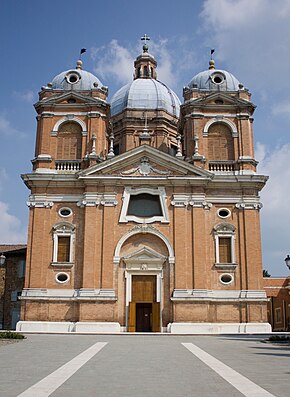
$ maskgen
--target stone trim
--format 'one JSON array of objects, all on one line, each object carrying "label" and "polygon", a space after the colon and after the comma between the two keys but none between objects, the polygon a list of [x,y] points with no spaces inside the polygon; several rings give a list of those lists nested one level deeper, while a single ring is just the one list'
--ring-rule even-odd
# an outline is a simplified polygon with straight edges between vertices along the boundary
[{"label": "stone trim", "polygon": [[264,290],[209,290],[187,289],[175,289],[172,296],[171,301],[176,302],[180,301],[185,302],[200,301],[211,302],[215,301],[228,302],[242,302],[261,301],[266,302],[268,301],[266,293]]},{"label": "stone trim", "polygon": [[231,121],[228,119],[223,115],[215,115],[215,117],[208,121],[205,126],[203,132],[203,136],[206,137],[208,136],[208,132],[209,128],[212,124],[221,123],[225,124],[229,127],[232,132],[232,136],[233,138],[237,138],[238,137],[238,133],[236,125]]},{"label": "stone trim", "polygon": [[57,136],[59,128],[62,124],[68,121],[72,121],[80,125],[82,129],[82,136],[87,136],[87,129],[86,125],[82,120],[77,117],[75,117],[75,114],[67,114],[66,116],[56,122],[51,132],[51,136]]},{"label": "stone trim", "polygon": [[44,301],[50,300],[67,301],[116,301],[117,297],[114,289],[87,289],[83,288],[79,289],[63,289],[32,288],[26,288],[22,290],[22,294],[19,299],[23,300]]},{"label": "stone trim", "polygon": [[210,209],[212,206],[212,204],[206,201],[202,196],[198,196],[187,194],[173,194],[173,198],[171,201],[171,205],[175,207],[184,207],[191,206],[194,208],[199,208]]}]

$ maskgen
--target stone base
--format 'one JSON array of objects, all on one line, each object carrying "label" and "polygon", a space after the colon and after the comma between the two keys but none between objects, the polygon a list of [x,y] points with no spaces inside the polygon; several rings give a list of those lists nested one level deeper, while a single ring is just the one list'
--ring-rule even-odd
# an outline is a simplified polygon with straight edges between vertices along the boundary
[{"label": "stone base", "polygon": [[236,334],[271,333],[271,325],[268,323],[172,323],[167,326],[167,332],[173,334]]},{"label": "stone base", "polygon": [[117,333],[121,332],[120,324],[116,322],[61,322],[27,321],[19,321],[16,326],[16,331],[21,332],[27,333],[31,332],[50,333]]}]

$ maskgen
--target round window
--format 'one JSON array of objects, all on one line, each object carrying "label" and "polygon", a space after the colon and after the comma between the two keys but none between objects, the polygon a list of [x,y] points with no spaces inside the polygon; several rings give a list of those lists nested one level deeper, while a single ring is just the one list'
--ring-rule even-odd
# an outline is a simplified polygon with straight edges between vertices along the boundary
[{"label": "round window", "polygon": [[225,219],[223,218],[228,218],[231,214],[230,210],[226,208],[222,208],[218,210],[218,215],[219,217]]},{"label": "round window", "polygon": [[80,79],[80,75],[78,73],[74,72],[71,72],[67,74],[66,77],[67,82],[71,84],[76,84]]},{"label": "round window", "polygon": [[58,273],[56,276],[56,281],[59,283],[64,283],[68,281],[69,281],[69,275],[66,273]]},{"label": "round window", "polygon": [[72,215],[72,210],[69,208],[61,208],[59,211],[59,215],[63,217],[68,217]]},{"label": "round window", "polygon": [[225,79],[225,76],[223,74],[219,73],[216,73],[211,75],[211,79],[213,83],[218,85],[223,83]]},{"label": "round window", "polygon": [[229,284],[233,282],[233,276],[229,274],[222,274],[220,277],[220,282],[223,284]]}]

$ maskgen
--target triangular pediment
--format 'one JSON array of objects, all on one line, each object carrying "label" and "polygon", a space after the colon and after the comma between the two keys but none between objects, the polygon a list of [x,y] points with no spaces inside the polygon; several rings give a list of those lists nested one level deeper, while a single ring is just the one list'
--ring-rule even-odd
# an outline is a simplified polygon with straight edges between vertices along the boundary
[{"label": "triangular pediment", "polygon": [[192,104],[199,105],[218,105],[217,101],[221,101],[220,105],[226,106],[230,106],[249,107],[255,108],[255,105],[253,103],[243,99],[231,95],[224,92],[216,92],[210,94],[203,97],[192,100],[191,101]]},{"label": "triangular pediment", "polygon": [[66,105],[70,104],[69,100],[73,102],[70,103],[76,104],[104,104],[104,102],[97,98],[93,98],[89,96],[80,94],[80,93],[72,91],[69,91],[62,94],[53,95],[36,103],[36,107],[40,105],[51,105],[66,104]]},{"label": "triangular pediment", "polygon": [[129,151],[79,172],[79,178],[91,178],[95,176],[106,176],[122,178],[141,177],[159,178],[172,177],[183,177],[188,176],[208,179],[212,179],[212,173],[194,165],[153,148],[148,145],[142,145]]},{"label": "triangular pediment", "polygon": [[165,261],[166,259],[167,258],[156,251],[148,247],[145,246],[140,249],[129,254],[123,257],[124,261],[128,262],[131,261],[144,261],[144,262],[152,260],[156,260]]}]

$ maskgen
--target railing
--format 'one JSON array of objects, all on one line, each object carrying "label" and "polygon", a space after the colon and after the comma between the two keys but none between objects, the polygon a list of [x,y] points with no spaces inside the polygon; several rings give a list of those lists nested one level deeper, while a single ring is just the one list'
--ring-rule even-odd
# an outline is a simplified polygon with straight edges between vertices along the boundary
[{"label": "railing", "polygon": [[80,170],[81,168],[81,160],[55,160],[55,168],[57,171],[70,172],[76,172]]},{"label": "railing", "polygon": [[209,164],[209,171],[218,172],[232,172],[236,170],[235,163],[234,161],[210,161]]}]

